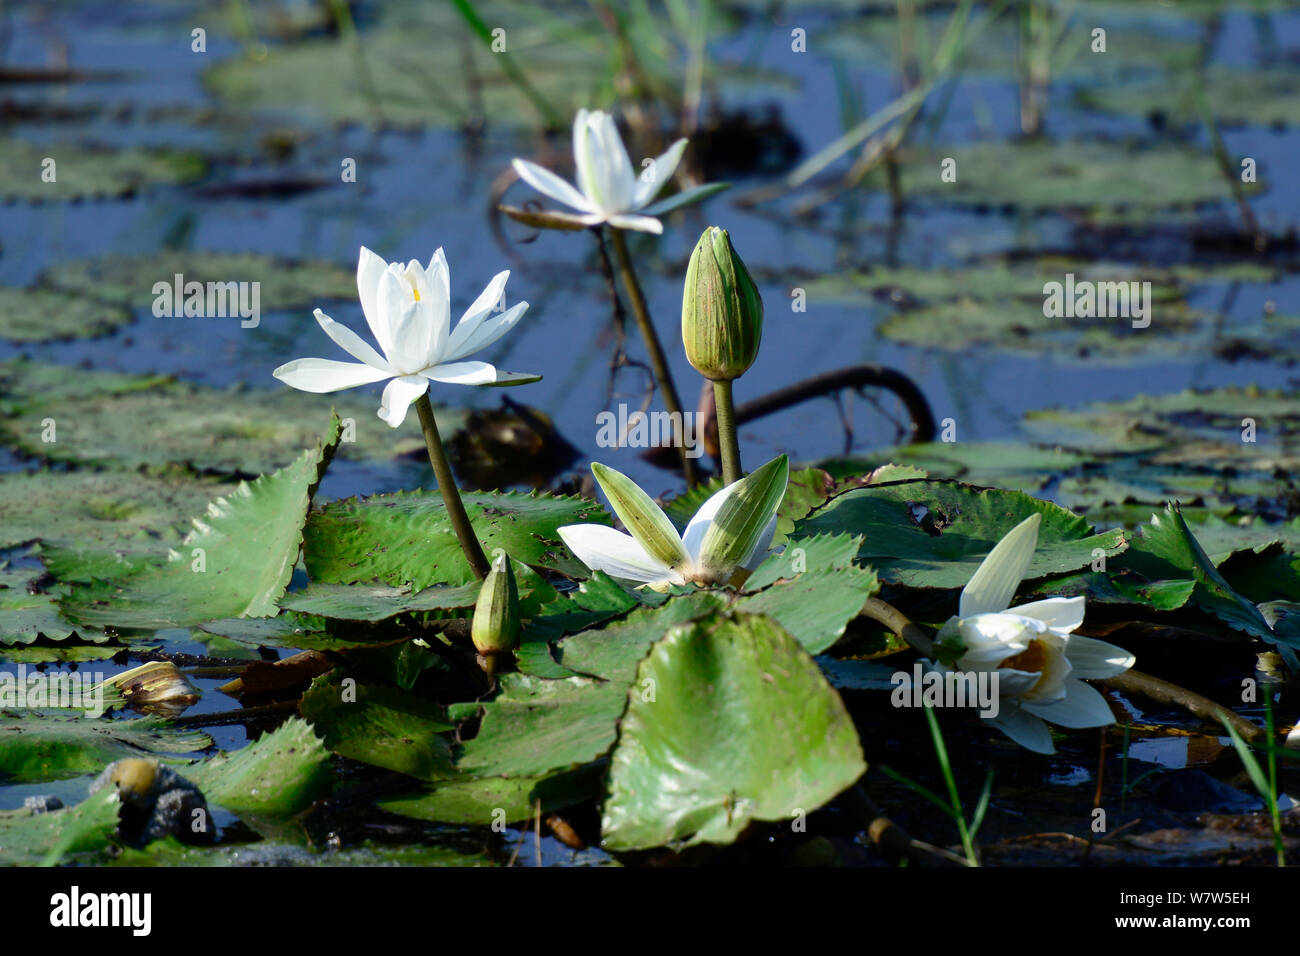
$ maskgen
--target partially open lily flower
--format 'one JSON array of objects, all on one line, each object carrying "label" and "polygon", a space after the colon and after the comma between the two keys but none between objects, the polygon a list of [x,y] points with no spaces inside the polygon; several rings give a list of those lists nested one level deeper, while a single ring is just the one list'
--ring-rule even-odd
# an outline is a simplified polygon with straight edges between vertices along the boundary
[{"label": "partially open lily flower", "polygon": [[301,358],[278,367],[272,375],[290,386],[308,392],[325,393],[390,379],[384,390],[378,416],[395,429],[404,420],[410,405],[426,393],[430,381],[468,385],[515,385],[539,380],[541,376],[501,371],[488,362],[463,360],[468,356],[494,343],[513,327],[529,307],[526,301],[498,313],[509,271],[499,272],[463,315],[454,330],[450,328],[450,289],[449,269],[442,248],[437,249],[426,268],[414,260],[406,264],[388,263],[369,249],[361,247],[357,273],[358,290],[364,315],[382,354],[355,333],[316,308],[315,317],[328,336],[359,362],[345,362],[316,358]]},{"label": "partially open lily flower", "polygon": [[789,473],[788,459],[783,455],[707,498],[681,535],[661,508],[627,476],[597,463],[592,466],[593,473],[613,508],[631,534],[625,534],[607,526],[592,524],[563,526],[557,530],[565,544],[588,568],[659,590],[689,582],[704,585],[719,585],[729,582],[738,569],[753,570],[766,556],[776,530],[776,512],[786,491]]},{"label": "partially open lily flower", "polygon": [[950,665],[932,665],[942,672],[996,672],[1000,706],[996,717],[983,717],[1015,742],[1035,752],[1049,754],[1055,752],[1047,722],[1070,728],[1102,727],[1115,721],[1103,696],[1080,679],[1108,679],[1134,666],[1135,656],[1111,643],[1071,634],[1083,623],[1085,598],[1050,598],[1011,608],[1010,603],[1031,562],[1036,546],[1041,517],[1035,513],[1011,530],[989,553],[960,595],[959,614],[948,621],[939,632],[935,648]]},{"label": "partially open lily flower", "polygon": [[590,111],[580,109],[575,119],[573,134],[577,188],[543,167],[522,159],[513,159],[513,166],[521,179],[546,196],[577,211],[577,215],[551,214],[549,218],[570,221],[578,227],[607,223],[617,228],[662,234],[663,224],[655,217],[702,199],[726,187],[722,184],[709,184],[686,190],[658,203],[650,203],[673,176],[688,142],[685,138],[676,141],[660,156],[648,164],[639,176],[635,172],[612,116],[602,111]]}]

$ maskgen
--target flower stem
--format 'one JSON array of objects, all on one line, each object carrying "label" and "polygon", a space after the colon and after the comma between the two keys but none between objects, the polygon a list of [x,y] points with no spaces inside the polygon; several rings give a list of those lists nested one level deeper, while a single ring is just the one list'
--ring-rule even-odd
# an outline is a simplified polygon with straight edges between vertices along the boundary
[{"label": "flower stem", "polygon": [[722,464],[724,484],[729,485],[741,479],[742,474],[733,400],[733,380],[714,380],[713,384],[718,432],[718,438]]},{"label": "flower stem", "polygon": [[441,442],[431,405],[427,393],[415,401],[423,431],[430,462],[450,520],[469,565],[476,577],[482,581],[489,573],[490,565],[475,534],[461,499]]},{"label": "flower stem", "polygon": [[684,436],[685,419],[682,414],[682,406],[660,341],[650,316],[643,292],[633,266],[622,230],[611,227],[610,232],[621,278],[640,332],[646,346],[653,372],[664,403],[674,427],[674,442],[678,448],[684,478],[688,487],[694,487],[698,481],[692,460],[688,456]]},{"label": "flower stem", "polygon": [[877,598],[867,598],[859,614],[877,621],[904,640],[915,650],[923,656],[933,657],[933,641],[923,629],[912,622],[903,613],[886,602]]}]

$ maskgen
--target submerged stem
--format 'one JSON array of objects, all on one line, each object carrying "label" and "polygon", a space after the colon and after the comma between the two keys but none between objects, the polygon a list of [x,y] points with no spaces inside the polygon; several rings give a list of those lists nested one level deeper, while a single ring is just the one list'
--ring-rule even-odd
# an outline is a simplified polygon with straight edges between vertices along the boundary
[{"label": "submerged stem", "polygon": [[900,611],[884,601],[874,597],[867,599],[859,613],[880,623],[907,642],[912,648],[925,657],[933,657],[933,641],[924,629],[913,623]]},{"label": "submerged stem", "polygon": [[713,384],[718,432],[718,438],[722,464],[724,485],[729,485],[740,480],[743,475],[740,462],[740,456],[733,401],[732,380],[714,380]]},{"label": "submerged stem", "polygon": [[651,319],[641,286],[635,272],[622,230],[611,227],[610,232],[620,275],[628,296],[632,311],[645,344],[656,381],[674,428],[674,441],[680,456],[683,475],[688,487],[693,487],[698,480],[684,440],[685,419],[682,414],[682,406],[660,341]]},{"label": "submerged stem", "polygon": [[476,577],[481,580],[487,577],[490,566],[473,529],[461,499],[441,442],[431,404],[426,392],[415,402],[423,431],[430,462],[450,520],[469,565]]}]

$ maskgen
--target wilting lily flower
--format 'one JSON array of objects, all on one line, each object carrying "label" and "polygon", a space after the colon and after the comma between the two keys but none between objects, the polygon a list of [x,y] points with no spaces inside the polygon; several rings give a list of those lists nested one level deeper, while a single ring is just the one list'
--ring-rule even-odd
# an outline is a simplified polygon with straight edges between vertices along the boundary
[{"label": "wilting lily flower", "polygon": [[272,374],[293,388],[316,393],[325,393],[390,379],[383,393],[379,417],[395,428],[402,423],[410,405],[426,392],[430,381],[468,385],[513,385],[538,380],[541,376],[501,371],[484,361],[463,361],[465,357],[492,344],[514,326],[529,306],[526,301],[495,314],[510,272],[499,272],[464,314],[453,331],[450,327],[449,269],[442,248],[437,249],[426,268],[413,259],[405,265],[389,263],[365,247],[361,247],[357,273],[358,290],[365,319],[383,355],[355,333],[316,308],[314,315],[328,336],[360,362],[355,363],[305,357],[280,366]]},{"label": "wilting lily flower", "polygon": [[612,116],[602,111],[585,110],[578,111],[573,130],[577,188],[541,166],[516,158],[513,165],[520,178],[545,195],[577,211],[579,215],[562,217],[579,225],[592,226],[604,223],[623,229],[662,233],[662,223],[655,217],[703,198],[727,187],[722,184],[710,184],[689,189],[658,203],[650,203],[671,178],[679,163],[688,141],[680,138],[637,176]]},{"label": "wilting lily flower", "polygon": [[788,459],[783,455],[709,497],[690,521],[680,536],[669,518],[650,497],[623,474],[599,464],[592,464],[593,473],[630,535],[599,524],[569,525],[557,529],[564,543],[589,568],[660,590],[690,582],[706,585],[726,584],[739,567],[751,571],[765,558],[775,532],[777,509],[785,494],[789,473]]},{"label": "wilting lily flower", "polygon": [[1010,603],[1031,562],[1036,546],[1041,516],[1034,514],[1011,530],[987,556],[960,595],[959,614],[948,621],[937,635],[936,650],[952,666],[933,665],[942,672],[996,672],[1000,706],[996,717],[983,717],[1017,743],[1038,753],[1054,753],[1047,721],[1068,728],[1100,727],[1115,722],[1103,696],[1080,679],[1102,679],[1115,676],[1132,667],[1136,657],[1115,645],[1070,633],[1083,623],[1085,598],[1050,598],[1010,608]]}]

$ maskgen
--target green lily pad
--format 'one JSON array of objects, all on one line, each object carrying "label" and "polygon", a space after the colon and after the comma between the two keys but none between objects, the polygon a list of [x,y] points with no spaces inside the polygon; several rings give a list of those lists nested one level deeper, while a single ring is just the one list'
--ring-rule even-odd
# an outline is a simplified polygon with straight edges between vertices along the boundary
[{"label": "green lily pad", "polygon": [[1300,122],[1300,74],[1282,69],[1243,69],[1211,64],[1202,74],[1188,74],[1183,82],[1141,82],[1118,87],[1101,87],[1077,90],[1075,99],[1084,107],[1108,112],[1149,117],[1158,115],[1171,125],[1202,125],[1204,120],[1196,101],[1196,83],[1203,83],[1205,102],[1218,123],[1226,125],[1290,126]]},{"label": "green lily pad", "polygon": [[258,282],[259,307],[262,314],[308,308],[334,300],[356,300],[357,294],[355,270],[329,262],[306,260],[286,260],[261,254],[245,252],[229,253],[166,248],[148,254],[115,254],[60,263],[43,274],[40,281],[45,296],[70,293],[86,298],[78,301],[97,300],[133,309],[150,309],[157,298],[153,288],[159,281],[174,285],[174,277],[179,274],[187,282]]},{"label": "green lily pad", "polygon": [[996,442],[931,442],[899,446],[868,455],[824,460],[818,463],[838,480],[842,489],[857,485],[859,476],[872,474],[888,464],[914,469],[913,473],[899,471],[896,480],[918,477],[959,479],[968,483],[1031,493],[1038,492],[1062,474],[1092,460],[1089,456],[1071,453],[1059,448],[1044,448],[1024,443]]},{"label": "green lily pad", "polygon": [[[30,587],[39,575],[21,570],[0,570],[0,647],[11,647],[15,645],[31,645],[39,641],[100,644],[109,640],[108,636],[94,628],[78,627],[68,623],[60,614],[56,596]],[[9,659],[7,651],[3,658]]]},{"label": "green lily pad", "polygon": [[769,617],[780,625],[810,653],[817,654],[829,649],[842,637],[849,622],[858,616],[867,598],[880,589],[875,572],[854,567],[805,572],[792,580],[778,582],[757,593],[739,599],[734,605],[736,610]]},{"label": "green lily pad", "polygon": [[21,713],[0,710],[0,766],[10,782],[35,782],[67,778],[99,771],[108,763],[120,758],[191,753],[212,746],[212,740],[203,732],[175,729],[164,721],[150,718],[108,720],[76,714]]},{"label": "green lily pad", "polygon": [[450,743],[438,734],[455,729],[446,720],[442,709],[422,697],[386,685],[366,683],[337,670],[316,679],[301,701],[300,712],[323,736],[326,748],[342,756],[429,781],[443,780],[453,775]]},{"label": "green lily pad", "polygon": [[121,805],[117,790],[110,788],[91,795],[76,806],[51,812],[35,813],[30,810],[0,811],[0,866],[102,862],[110,849],[115,847],[115,837]]},{"label": "green lily pad", "polygon": [[210,500],[233,491],[236,485],[179,473],[164,477],[131,472],[78,472],[43,470],[0,474],[0,549],[38,540],[50,545],[81,550],[112,551],[122,556],[156,553],[163,537],[204,509]]},{"label": "green lily pad", "polygon": [[[213,501],[204,517],[194,519],[194,529],[163,562],[126,565],[122,576],[88,585],[74,586],[61,603],[62,613],[75,623],[151,629],[185,626],[226,617],[267,617],[275,614],[297,562],[310,501],[339,441],[340,425],[336,416],[323,447],[303,453],[292,466],[240,486],[231,496]],[[75,557],[64,554],[60,560],[73,565]]]},{"label": "green lily pad", "polygon": [[781,553],[769,556],[749,577],[744,584],[745,591],[758,591],[780,580],[793,579],[804,573],[847,568],[851,565],[862,542],[861,536],[843,535],[817,535],[810,537],[803,537],[789,541]]},{"label": "green lily pad", "polygon": [[435,610],[460,610],[473,608],[481,587],[476,581],[453,587],[434,585],[414,593],[410,589],[368,585],[314,584],[304,591],[294,592],[279,603],[285,609],[336,620],[379,622],[407,613]]},{"label": "green lily pad", "polygon": [[[383,461],[425,447],[415,415],[394,431],[376,417],[378,399],[367,399],[354,393],[321,396],[284,388],[212,388],[183,383],[170,378],[85,370],[18,359],[0,363],[0,442],[42,459],[82,466],[161,469],[178,464],[199,470],[251,477],[286,466],[294,459],[293,450],[314,441],[333,406],[343,420],[352,422],[339,449],[344,458]],[[436,415],[442,435],[453,434],[465,420],[465,412],[438,408]]]},{"label": "green lily pad", "polygon": [[329,792],[332,783],[328,753],[310,725],[294,716],[276,730],[265,735],[235,753],[224,753],[184,770],[183,775],[200,788],[208,800],[232,812],[275,815],[296,813]]},{"label": "green lily pad", "polygon": [[[132,196],[149,187],[184,184],[200,179],[207,173],[207,162],[196,153],[156,147],[115,148],[65,142],[38,145],[11,137],[0,139],[0,199],[8,201],[57,201],[77,199],[107,199]],[[46,170],[52,170],[53,182],[46,181],[51,175]]]},{"label": "green lily pad", "polygon": [[88,298],[45,289],[0,286],[0,338],[19,343],[32,343],[103,336],[132,320],[130,310]]},{"label": "green lily pad", "polygon": [[[603,844],[611,850],[626,850],[706,842],[731,843],[751,822],[795,819],[820,807],[856,781],[866,769],[857,733],[844,705],[810,656],[780,626],[760,616],[738,616],[675,628],[656,643],[638,669],[611,762],[607,797],[602,816]],[[654,695],[648,698],[637,685],[653,686]]]},{"label": "green lily pad", "polygon": [[[1143,528],[1123,562],[1123,566],[1135,568],[1153,581],[1190,578],[1195,584],[1191,596],[1192,603],[1231,627],[1272,643],[1278,643],[1279,639],[1255,605],[1235,592],[1219,572],[1196,539],[1178,508],[1172,504]],[[1284,648],[1291,660],[1295,660],[1294,649]]]},{"label": "green lily pad", "polygon": [[603,755],[614,742],[616,725],[626,703],[626,685],[586,677],[546,680],[519,673],[502,676],[499,696],[483,705],[483,716],[478,735],[462,744],[456,756],[456,770],[465,777],[536,777],[554,770],[587,764]]},{"label": "green lily pad", "polygon": [[385,811],[425,821],[480,826],[490,826],[532,820],[539,804],[543,814],[563,809],[600,796],[605,764],[597,761],[574,770],[533,777],[498,777],[463,780],[455,779],[433,785],[423,794],[379,801],[378,806]]},{"label": "green lily pad", "polygon": [[1081,569],[1092,562],[1094,548],[1108,555],[1118,554],[1127,546],[1123,530],[1094,534],[1085,519],[1051,503],[1017,492],[980,488],[951,481],[917,480],[856,489],[840,494],[797,526],[799,533],[850,533],[865,537],[857,560],[872,567],[883,581],[924,588],[963,588],[984,558],[1007,532],[1033,513],[1042,517],[1037,549],[1025,580]]},{"label": "green lily pad", "polygon": [[[474,580],[437,491],[417,491],[333,501],[311,515],[306,526],[304,561],[312,581],[339,584],[379,581],[392,586],[422,589],[434,584],[461,585]],[[610,523],[604,511],[596,502],[575,497],[509,493],[462,493],[462,500],[485,552],[489,555],[501,547],[517,562],[581,577],[589,573],[564,547],[555,530],[560,526],[586,522]]]},{"label": "green lily pad", "polygon": [[[1018,143],[1012,150],[1003,143],[980,143],[923,150],[908,149],[899,153],[901,190],[906,195],[923,196],[943,202],[984,207],[1011,207],[1039,211],[1073,209],[1087,213],[1095,220],[1115,219],[1124,210],[1149,217],[1152,212],[1227,200],[1232,196],[1213,157],[1178,145],[1147,146],[1090,140]],[[939,176],[941,160],[951,157],[956,160],[957,182],[944,183]],[[878,188],[884,185],[880,174],[869,180]],[[1247,192],[1259,187],[1243,186]]]}]

